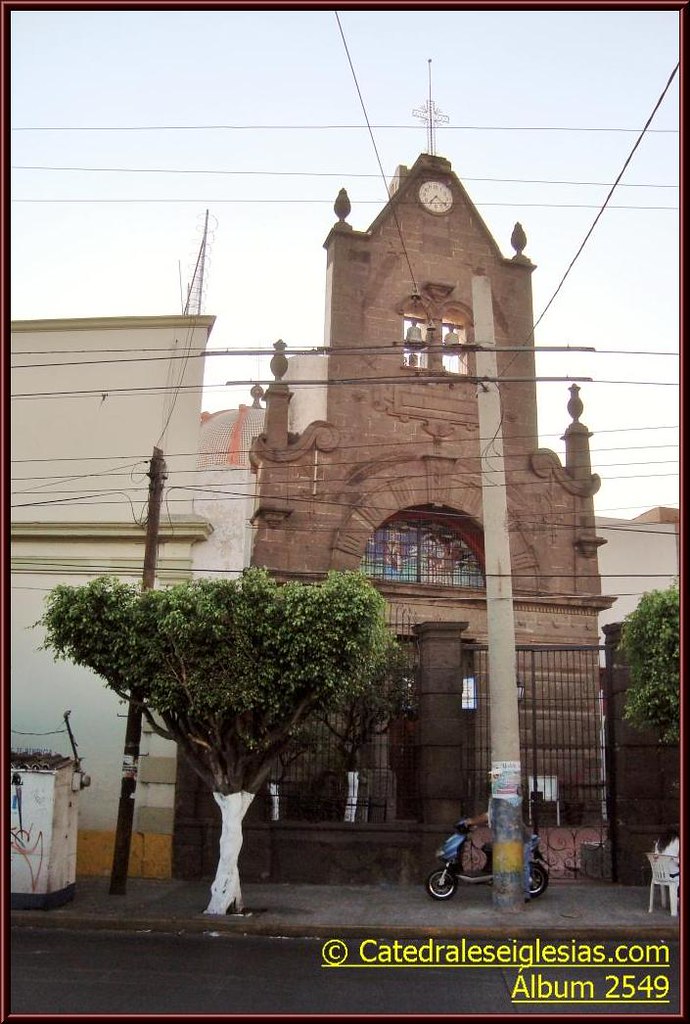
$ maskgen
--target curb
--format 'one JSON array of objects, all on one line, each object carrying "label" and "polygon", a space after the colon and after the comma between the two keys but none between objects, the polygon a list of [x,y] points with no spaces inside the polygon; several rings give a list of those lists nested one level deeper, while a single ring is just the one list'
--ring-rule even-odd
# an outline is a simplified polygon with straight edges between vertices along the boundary
[{"label": "curb", "polygon": [[[369,938],[373,935],[387,935],[408,939],[440,938],[457,939],[459,935],[480,939],[513,938],[523,939],[546,938],[589,941],[631,940],[631,927],[627,925],[580,926],[547,924],[542,927],[519,925],[514,928],[502,926],[472,926],[461,928],[380,924],[367,926],[332,923],[302,925],[260,920],[248,921],[244,915],[226,918],[217,915],[177,918],[103,918],[71,916],[61,918],[34,911],[16,911],[11,914],[10,927],[93,931],[150,932],[173,934],[209,934],[227,937],[257,936],[299,938]],[[678,926],[660,926],[635,928],[635,941],[646,940],[671,941],[680,939]]]}]

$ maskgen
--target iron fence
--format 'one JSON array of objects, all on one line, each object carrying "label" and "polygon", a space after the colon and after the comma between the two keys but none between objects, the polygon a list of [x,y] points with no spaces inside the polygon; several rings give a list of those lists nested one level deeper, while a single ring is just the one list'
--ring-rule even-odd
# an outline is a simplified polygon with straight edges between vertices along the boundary
[{"label": "iron fence", "polygon": [[340,719],[331,717],[330,724],[323,720],[312,720],[292,746],[275,764],[263,795],[264,819],[314,822],[347,821],[374,823],[420,819],[416,722],[416,686],[417,646],[414,634],[415,615],[405,606],[388,606],[388,626],[407,651],[409,668],[407,708],[405,712],[392,720],[378,723],[361,744],[353,743]]},{"label": "iron fence", "polygon": [[386,729],[375,734],[353,756],[323,722],[314,723],[309,731],[308,746],[291,759],[276,764],[264,795],[264,816],[266,820],[282,820],[315,822],[348,821],[363,823],[381,823],[399,820],[419,820],[419,810],[414,719],[402,716],[391,723]]},{"label": "iron fence", "polygon": [[[599,664],[600,647],[571,645],[557,647],[544,645],[519,645],[516,650],[518,701],[522,772],[522,790],[525,797],[525,813],[536,830],[549,826],[594,826],[606,821],[606,787],[604,749],[604,723]],[[488,662],[488,648],[484,645],[465,645],[462,688],[462,717],[461,774],[464,783],[463,810],[471,814],[486,807],[490,796],[489,772],[491,763]]]},{"label": "iron fence", "polygon": [[[518,707],[525,816],[541,837],[543,849],[555,877],[575,877],[600,871],[607,831],[607,815],[603,710],[600,686],[599,646],[519,646],[517,652]],[[275,765],[263,799],[264,820],[377,823],[420,820],[418,725],[412,699],[410,711],[374,733],[355,751],[322,722],[313,722],[297,744]],[[488,652],[486,645],[463,644],[463,664],[458,675],[460,722],[457,751],[459,799],[458,814],[474,814],[486,808],[490,795],[489,771],[491,764]],[[416,655],[411,617],[399,616],[394,626]],[[485,835],[477,834],[472,857],[480,856]],[[588,870],[587,859],[596,867]]]}]

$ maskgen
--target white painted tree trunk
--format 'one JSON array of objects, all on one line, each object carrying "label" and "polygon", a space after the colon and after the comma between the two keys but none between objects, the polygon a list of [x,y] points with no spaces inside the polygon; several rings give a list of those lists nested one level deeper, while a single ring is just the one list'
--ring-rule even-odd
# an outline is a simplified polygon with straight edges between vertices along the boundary
[{"label": "white painted tree trunk", "polygon": [[359,779],[359,771],[348,771],[348,794],[345,812],[344,821],[353,823],[356,819]]},{"label": "white painted tree trunk", "polygon": [[271,800],[271,820],[275,821],[280,820],[280,787],[279,783],[271,782],[269,784],[269,789]]},{"label": "white painted tree trunk", "polygon": [[222,818],[219,859],[216,875],[211,888],[211,898],[205,914],[226,914],[232,906],[235,913],[240,913],[243,908],[238,866],[238,859],[243,840],[242,823],[244,816],[254,797],[253,793],[244,791],[226,795],[216,792],[212,793],[219,806]]}]

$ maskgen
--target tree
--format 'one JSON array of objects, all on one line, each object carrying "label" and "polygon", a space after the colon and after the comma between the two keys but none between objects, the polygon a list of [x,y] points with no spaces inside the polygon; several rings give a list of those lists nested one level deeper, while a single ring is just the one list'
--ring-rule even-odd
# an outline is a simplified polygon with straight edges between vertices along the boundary
[{"label": "tree", "polygon": [[56,657],[92,669],[122,699],[136,702],[155,733],[177,742],[183,755],[212,791],[222,815],[219,863],[206,913],[220,914],[243,909],[237,859],[242,845],[242,821],[250,803],[270,773],[272,763],[307,716],[330,705],[348,691],[357,692],[378,663],[388,636],[383,617],[384,600],[360,572],[332,573],[320,584],[276,583],[264,569],[251,568],[235,580],[185,582],[166,589],[145,591],[106,576],[80,587],[60,585],[48,594],[46,611],[39,624],[47,630],[44,644]]},{"label": "tree", "polygon": [[348,777],[348,791],[344,819],[348,821],[356,821],[357,796],[359,781],[360,755],[362,748],[376,736],[385,733],[393,720],[412,711],[412,668],[409,652],[389,633],[371,670],[361,681],[357,689],[350,688],[333,704],[316,713],[317,717],[334,737],[341,752]]},{"label": "tree", "polygon": [[678,742],[680,709],[679,676],[679,593],[677,584],[666,590],[658,590],[645,594],[635,610],[625,618],[621,633],[621,646],[626,656],[630,670],[631,684],[627,694],[624,717],[639,729],[652,727],[660,730],[660,742],[666,744]]}]

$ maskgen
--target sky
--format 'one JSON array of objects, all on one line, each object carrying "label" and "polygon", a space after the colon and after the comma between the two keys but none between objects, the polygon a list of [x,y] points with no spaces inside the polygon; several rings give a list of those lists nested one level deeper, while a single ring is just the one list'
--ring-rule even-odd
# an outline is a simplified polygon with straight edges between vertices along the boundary
[{"label": "sky", "polygon": [[[449,160],[505,256],[513,256],[509,235],[519,219],[528,238],[525,254],[537,265],[532,277],[537,346],[593,347],[597,352],[541,353],[536,374],[577,379],[591,441],[593,469],[603,480],[594,505],[600,515],[631,518],[653,506],[678,506],[679,340],[679,77],[676,73],[645,134],[632,152],[679,59],[680,12],[653,10],[467,10],[450,10],[99,10],[13,10],[11,17],[11,318],[174,315],[181,311],[208,209],[210,228],[202,312],[216,317],[210,349],[270,348],[279,337],[293,348],[323,344],[326,237],[335,220],[332,205],[341,186],[349,191],[352,228],[365,231],[386,201],[386,185],[400,163],[410,166],[427,147],[426,126],[412,114],[428,100],[430,66],[434,104],[450,121],[436,132],[436,152]],[[248,401],[250,382],[230,389],[226,381],[270,380],[266,358],[209,357],[202,407],[210,412]],[[562,455],[569,382],[538,383],[540,444]],[[621,179],[580,254],[579,250],[629,157]]]}]

